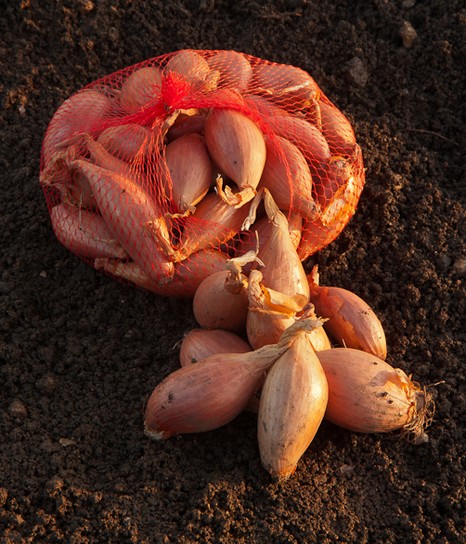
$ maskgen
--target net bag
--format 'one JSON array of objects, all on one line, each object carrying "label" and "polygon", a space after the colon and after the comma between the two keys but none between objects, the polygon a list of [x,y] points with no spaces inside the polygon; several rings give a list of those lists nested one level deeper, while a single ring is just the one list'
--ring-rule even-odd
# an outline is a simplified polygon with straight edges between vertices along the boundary
[{"label": "net bag", "polygon": [[[267,236],[267,218],[259,198],[267,191],[287,218],[295,250],[302,261],[334,241],[354,214],[364,183],[363,157],[348,119],[327,99],[311,76],[297,67],[274,63],[233,51],[205,51],[183,50],[148,60],[99,79],[68,98],[57,110],[48,127],[42,145],[40,178],[55,234],[64,246],[100,271],[163,295],[191,297],[205,277],[225,267],[226,260],[242,255],[255,245],[257,231],[260,245]],[[254,207],[254,221],[249,218]]]}]

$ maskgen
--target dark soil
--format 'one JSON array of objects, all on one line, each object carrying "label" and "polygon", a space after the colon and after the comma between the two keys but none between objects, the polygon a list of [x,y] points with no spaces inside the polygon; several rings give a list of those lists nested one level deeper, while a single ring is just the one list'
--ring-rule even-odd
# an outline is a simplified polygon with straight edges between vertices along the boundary
[{"label": "dark soil", "polygon": [[[1,242],[0,323],[0,541],[6,543],[192,543],[196,542],[293,543],[453,543],[465,541],[464,421],[466,236],[464,159],[466,12],[462,0],[349,2],[292,0],[268,1],[175,0],[168,2],[89,0],[52,2],[26,0],[0,3]],[[356,214],[339,239],[310,260],[320,265],[322,282],[349,288],[367,300],[381,318],[386,331],[390,361],[424,385],[433,384],[437,408],[427,443],[417,446],[393,436],[354,434],[325,422],[288,483],[276,485],[261,466],[256,437],[256,416],[246,413],[219,430],[156,443],[143,436],[142,405],[156,384],[179,364],[174,344],[195,324],[189,300],[165,299],[117,282],[90,267],[62,247],[54,237],[38,179],[41,142],[51,116],[63,100],[89,82],[136,62],[181,48],[232,49],[305,68],[352,121],[365,156],[367,183]],[[408,20],[418,35],[409,48],[399,31]]]}]

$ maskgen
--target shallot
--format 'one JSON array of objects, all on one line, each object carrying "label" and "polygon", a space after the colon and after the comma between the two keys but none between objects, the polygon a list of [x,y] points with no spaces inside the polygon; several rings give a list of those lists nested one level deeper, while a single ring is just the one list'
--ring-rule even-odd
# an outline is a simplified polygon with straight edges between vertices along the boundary
[{"label": "shallot", "polygon": [[308,276],[310,287],[310,299],[319,315],[327,319],[324,326],[327,331],[333,339],[343,346],[362,350],[377,356],[382,359],[386,359],[387,349],[385,335],[382,324],[370,306],[356,294],[343,288],[330,286],[320,286],[317,266],[316,265]]},{"label": "shallot", "polygon": [[45,136],[42,149],[42,156],[45,167],[56,151],[61,148],[63,142],[69,140],[73,135],[83,133],[92,133],[110,113],[112,108],[112,104],[106,96],[95,90],[87,89],[75,94],[63,102],[54,115]]},{"label": "shallot", "polygon": [[266,346],[258,350],[244,353],[214,354],[198,363],[185,366],[171,373],[154,389],[148,401],[145,411],[145,431],[148,436],[155,439],[166,439],[176,434],[205,432],[225,425],[237,416],[246,406],[263,374],[287,348],[286,346]]},{"label": "shallot", "polygon": [[165,179],[173,200],[180,213],[195,212],[195,207],[206,195],[212,183],[213,167],[202,137],[198,134],[188,134],[178,138],[165,147],[165,159],[169,175]]},{"label": "shallot", "polygon": [[[267,373],[261,394],[258,417],[258,439],[262,464],[271,475],[281,480],[289,478],[294,472],[299,460],[311,443],[323,419],[327,405],[329,390],[327,379],[314,349],[307,336],[307,331],[298,329],[294,334],[291,326],[288,333],[293,335],[287,350],[271,367]],[[312,320],[317,327],[321,325],[318,320]]]},{"label": "shallot", "polygon": [[156,66],[146,66],[138,69],[131,73],[122,85],[120,96],[120,103],[123,110],[129,113],[135,113],[143,108],[157,96],[161,89],[162,83],[162,73]]},{"label": "shallot", "polygon": [[224,51],[218,51],[206,60],[211,68],[220,72],[219,85],[236,88],[241,91],[246,89],[252,77],[253,70],[249,62],[245,56],[237,52],[228,50]]},{"label": "shallot", "polygon": [[431,394],[415,382],[400,369],[393,367],[381,359],[364,351],[348,348],[335,348],[331,350],[319,351],[317,355],[324,369],[329,385],[329,398],[325,418],[341,427],[357,432],[389,432],[397,430],[411,434],[415,442],[424,440],[424,429],[431,422],[434,406]]},{"label": "shallot", "polygon": [[205,123],[205,138],[207,147],[213,160],[228,177],[232,179],[240,190],[240,193],[225,195],[229,204],[242,205],[253,198],[263,172],[266,159],[266,145],[263,133],[256,123],[242,113],[227,109],[213,109],[208,116]]},{"label": "shallot", "polygon": [[244,353],[252,351],[251,346],[238,335],[226,330],[218,329],[193,329],[186,334],[183,338],[180,349],[180,362],[181,366],[186,366],[203,360],[212,355],[222,353]]},{"label": "shallot", "polygon": [[111,233],[102,217],[92,212],[62,203],[52,208],[50,215],[54,231],[58,239],[66,248],[80,256],[92,258],[101,257],[120,258],[124,258],[128,255],[119,242]]},{"label": "shallot", "polygon": [[72,167],[86,176],[90,184],[100,211],[110,231],[127,252],[152,280],[156,282],[173,277],[174,271],[174,264],[168,261],[166,254],[170,247],[170,235],[167,226],[157,205],[143,189],[126,177],[83,160],[76,160],[71,163]]}]

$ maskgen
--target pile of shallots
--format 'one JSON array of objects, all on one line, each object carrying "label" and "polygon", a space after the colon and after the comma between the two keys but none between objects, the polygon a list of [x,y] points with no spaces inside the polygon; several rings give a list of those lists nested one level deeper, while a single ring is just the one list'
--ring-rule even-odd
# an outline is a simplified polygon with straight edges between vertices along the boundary
[{"label": "pile of shallots", "polygon": [[[361,152],[349,121],[324,95],[310,75],[296,67],[273,63],[233,51],[182,51],[149,60],[98,80],[70,97],[59,107],[49,125],[43,142],[40,178],[56,236],[64,246],[100,270],[125,281],[163,295],[192,297],[200,283],[212,273],[223,270],[227,260],[247,253],[255,243],[255,233],[245,224],[255,198],[267,188],[287,218],[293,231],[294,252],[303,260],[332,241],[352,217],[364,184],[364,171]],[[254,226],[261,235],[266,219],[262,207],[255,206],[258,221]]]},{"label": "pile of shallots", "polygon": [[345,289],[320,285],[317,266],[307,276],[300,260],[296,258],[287,220],[268,192],[264,191],[263,197],[268,220],[264,245],[228,262],[225,269],[206,278],[197,289],[193,303],[194,314],[201,328],[190,331],[181,341],[180,358],[181,368],[166,377],[154,390],[148,401],[145,412],[145,434],[156,439],[165,439],[177,434],[208,431],[226,424],[245,409],[258,413],[258,442],[262,463],[272,476],[284,480],[294,473],[299,460],[311,443],[324,417],[339,426],[356,432],[389,432],[397,430],[407,433],[418,443],[427,439],[424,430],[433,415],[432,397],[400,369],[391,367],[385,360],[387,353],[385,335],[380,321],[368,304],[355,294]]},{"label": "pile of shallots", "polygon": [[233,51],[200,51],[184,50],[148,60],[94,82],[64,101],[53,117],[43,140],[40,179],[56,236],[65,247],[107,274],[162,295],[193,297],[194,315],[201,328],[188,333],[181,344],[181,366],[154,389],[146,407],[145,430],[154,438],[211,430],[226,424],[244,410],[257,411],[260,455],[266,469],[281,480],[291,476],[324,418],[352,431],[383,432],[402,429],[421,441],[433,406],[429,395],[403,372],[385,363],[386,349],[383,327],[368,305],[347,290],[320,286],[316,268],[307,276],[301,262],[328,244],[341,232],[355,211],[365,181],[362,155],[349,120],[327,99],[311,76],[297,67],[270,62]]}]

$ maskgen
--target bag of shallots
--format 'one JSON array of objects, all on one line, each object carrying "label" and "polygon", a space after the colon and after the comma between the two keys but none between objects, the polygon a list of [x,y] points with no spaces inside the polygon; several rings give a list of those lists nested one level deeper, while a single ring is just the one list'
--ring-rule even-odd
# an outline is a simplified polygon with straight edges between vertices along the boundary
[{"label": "bag of shallots", "polygon": [[268,218],[258,198],[266,189],[286,217],[296,253],[302,261],[334,240],[353,216],[364,184],[364,170],[361,152],[348,119],[329,101],[309,74],[295,66],[278,64],[233,51],[207,51],[182,50],[142,62],[95,81],[70,97],[58,108],[49,125],[43,141],[40,179],[56,237],[64,246],[96,268],[113,276],[162,295],[191,297],[205,277],[225,268],[225,262],[256,247],[257,231],[260,246],[267,237]]}]

